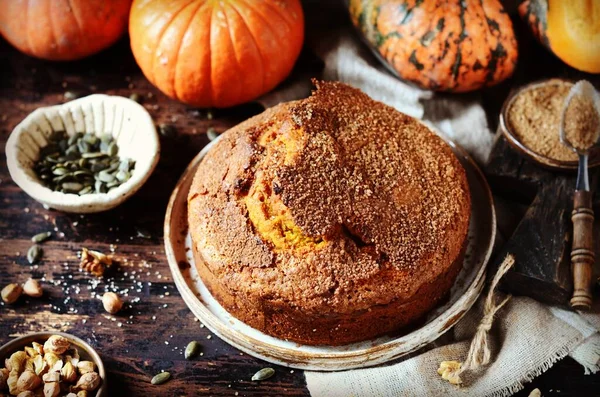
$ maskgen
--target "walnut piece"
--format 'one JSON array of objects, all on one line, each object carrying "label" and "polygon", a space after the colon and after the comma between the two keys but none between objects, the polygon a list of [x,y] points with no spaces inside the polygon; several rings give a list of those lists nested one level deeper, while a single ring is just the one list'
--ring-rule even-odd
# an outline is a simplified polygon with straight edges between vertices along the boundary
[{"label": "walnut piece", "polygon": [[50,382],[44,384],[43,393],[44,393],[44,397],[58,397],[61,391],[60,388],[60,384],[57,382]]},{"label": "walnut piece", "polygon": [[80,390],[91,391],[95,390],[100,384],[101,379],[99,375],[95,372],[90,372],[82,375],[79,379],[75,387]]},{"label": "walnut piece", "polygon": [[81,253],[80,267],[87,272],[91,273],[97,277],[102,277],[106,269],[112,266],[113,262],[111,257],[104,254],[100,252],[86,249],[87,248],[82,248]]},{"label": "walnut piece", "polygon": [[438,374],[441,375],[442,379],[446,380],[450,383],[454,385],[460,385],[462,382],[458,372],[463,364],[457,361],[444,361],[440,363],[440,367],[438,370]]},{"label": "walnut piece", "polygon": [[23,372],[19,377],[17,383],[17,389],[21,391],[32,391],[41,385],[42,381],[36,373],[28,370]]},{"label": "walnut piece", "polygon": [[58,354],[62,354],[70,347],[70,343],[67,338],[60,335],[53,335],[45,342],[43,347],[45,352],[48,352]]},{"label": "walnut piece", "polygon": [[74,367],[68,360],[61,370],[61,379],[66,382],[71,383],[75,382],[77,379],[77,373]]},{"label": "walnut piece", "polygon": [[89,361],[80,361],[77,365],[78,370],[81,375],[91,372],[95,372],[95,365],[93,362]]},{"label": "walnut piece", "polygon": [[6,368],[1,368],[0,371],[0,390],[4,390],[7,389],[7,382],[9,375],[10,371]]}]

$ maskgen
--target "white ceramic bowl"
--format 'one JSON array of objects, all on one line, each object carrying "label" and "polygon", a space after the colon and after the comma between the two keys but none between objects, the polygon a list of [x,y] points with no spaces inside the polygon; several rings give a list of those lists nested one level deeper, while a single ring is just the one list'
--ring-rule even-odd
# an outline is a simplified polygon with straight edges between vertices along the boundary
[{"label": "white ceramic bowl", "polygon": [[[136,102],[124,97],[95,94],[60,105],[39,108],[26,117],[11,133],[6,146],[7,163],[10,174],[15,183],[34,199],[52,208],[67,212],[82,213],[90,213],[108,210],[122,203],[139,189],[152,173],[159,159],[160,145],[154,122],[146,110]],[[105,194],[90,194],[82,196],[53,191],[43,185],[38,178],[33,168],[39,157],[40,148],[45,146],[51,133],[63,130],[69,135],[81,132],[99,135],[111,133],[119,147],[118,157],[135,160],[135,166],[131,178],[118,187]]]}]

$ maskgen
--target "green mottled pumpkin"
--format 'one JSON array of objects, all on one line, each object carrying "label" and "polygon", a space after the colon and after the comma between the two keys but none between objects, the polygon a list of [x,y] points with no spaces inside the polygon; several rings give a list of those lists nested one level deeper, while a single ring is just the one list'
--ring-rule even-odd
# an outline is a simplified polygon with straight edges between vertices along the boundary
[{"label": "green mottled pumpkin", "polygon": [[352,21],[375,51],[400,78],[426,89],[451,92],[465,92],[496,84],[512,75],[516,65],[518,55],[517,44],[511,20],[498,0],[350,0],[349,7]]}]

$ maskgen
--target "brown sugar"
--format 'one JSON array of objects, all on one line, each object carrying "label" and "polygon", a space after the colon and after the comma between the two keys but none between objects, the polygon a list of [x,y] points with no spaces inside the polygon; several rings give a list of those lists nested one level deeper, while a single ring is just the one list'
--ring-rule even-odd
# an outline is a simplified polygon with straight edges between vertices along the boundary
[{"label": "brown sugar", "polygon": [[509,107],[507,117],[508,127],[522,144],[536,153],[546,157],[561,161],[576,161],[578,157],[575,153],[560,142],[559,128],[564,102],[573,84],[560,81],[554,81],[549,83],[528,89],[518,94]]},{"label": "brown sugar", "polygon": [[600,128],[600,119],[594,103],[592,99],[579,95],[574,95],[571,100],[565,112],[564,121],[565,136],[572,146],[580,150],[587,150],[597,142]]}]

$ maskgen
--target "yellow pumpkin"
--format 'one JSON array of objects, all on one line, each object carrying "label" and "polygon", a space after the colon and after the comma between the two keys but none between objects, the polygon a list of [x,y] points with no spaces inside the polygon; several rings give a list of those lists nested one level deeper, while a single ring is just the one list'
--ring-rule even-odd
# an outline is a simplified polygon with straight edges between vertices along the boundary
[{"label": "yellow pumpkin", "polygon": [[528,24],[536,37],[560,59],[574,68],[590,73],[600,73],[600,1],[596,0],[527,0],[519,6],[519,12]]}]

